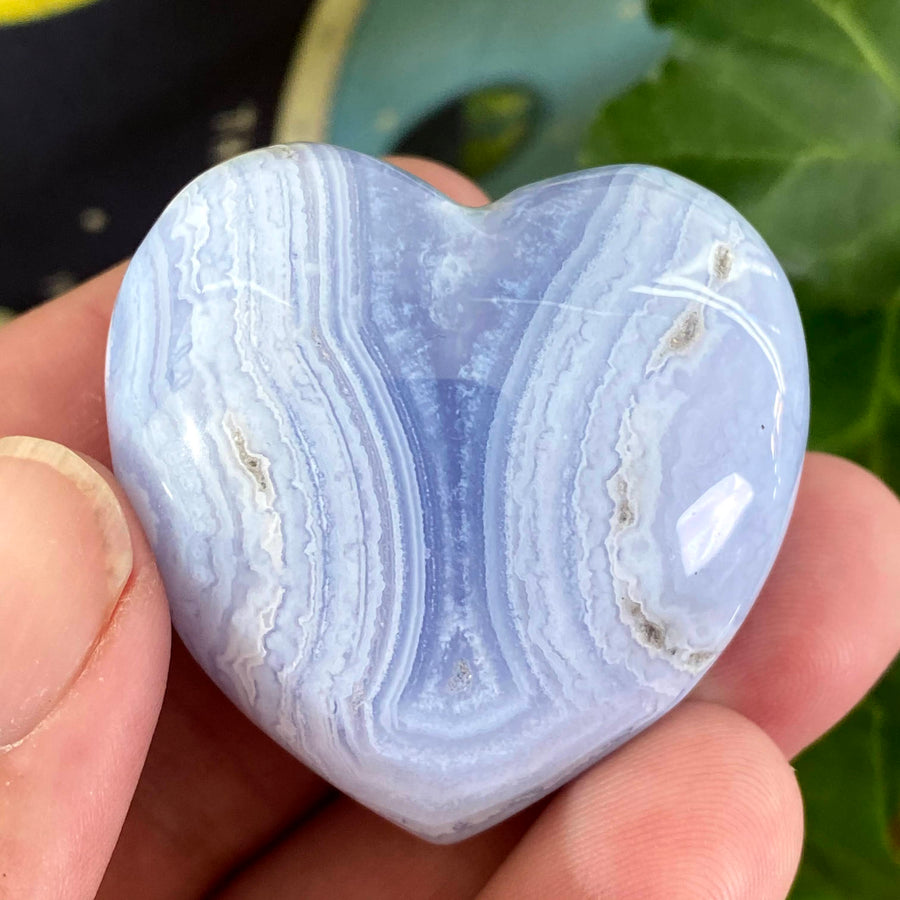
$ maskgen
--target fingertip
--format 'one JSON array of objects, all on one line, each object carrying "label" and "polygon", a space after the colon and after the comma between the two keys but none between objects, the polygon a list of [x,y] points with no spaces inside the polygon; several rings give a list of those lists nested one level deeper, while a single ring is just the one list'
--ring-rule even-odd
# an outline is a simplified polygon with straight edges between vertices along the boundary
[{"label": "fingertip", "polygon": [[790,758],[844,716],[875,682],[900,649],[900,557],[895,551],[900,542],[900,503],[888,487],[872,473],[843,458],[812,452],[807,459],[792,520],[779,557],[758,601],[731,644],[692,696],[733,707],[765,729]]},{"label": "fingertip", "polygon": [[132,543],[123,509],[106,479],[86,460],[60,444],[29,437],[0,437],[0,747],[17,743],[43,719],[77,675],[110,618],[133,567]]},{"label": "fingertip", "polygon": [[386,158],[387,162],[430,184],[460,205],[475,207],[483,206],[491,201],[488,195],[473,181],[455,169],[437,161],[415,156],[395,155]]},{"label": "fingertip", "polygon": [[57,442],[105,462],[110,461],[104,398],[104,360],[110,316],[126,267],[123,262],[90,279],[66,294],[37,307],[7,323],[0,332],[0,425],[3,433],[35,435]]},{"label": "fingertip", "polygon": [[[11,846],[3,848],[3,886],[15,896],[93,897],[124,820],[158,715],[165,684],[170,631],[163,587],[140,525],[112,476],[101,466],[51,442],[22,438],[0,442],[0,480],[12,478],[0,507],[0,594],[21,608],[20,617],[33,613],[33,627],[3,630],[17,648],[12,656],[3,651],[5,663],[14,662],[0,699],[17,707],[12,719],[15,739],[0,752],[0,816],[4,831],[16,836]],[[9,682],[19,687],[9,695]]]},{"label": "fingertip", "polygon": [[761,730],[739,715],[713,705],[689,701],[561,791],[485,889],[483,898],[607,896],[628,900],[634,898],[761,900],[784,897],[796,871],[802,842],[802,806],[795,775],[776,746]]},{"label": "fingertip", "polygon": [[[804,486],[809,494],[815,497],[817,501],[833,509],[838,521],[843,511],[847,525],[869,524],[874,527],[876,535],[880,534],[893,545],[900,530],[900,500],[895,492],[880,478],[868,469],[849,459],[821,452],[810,452],[807,456],[806,469],[811,471]],[[894,554],[889,554],[887,561],[894,562]]]}]

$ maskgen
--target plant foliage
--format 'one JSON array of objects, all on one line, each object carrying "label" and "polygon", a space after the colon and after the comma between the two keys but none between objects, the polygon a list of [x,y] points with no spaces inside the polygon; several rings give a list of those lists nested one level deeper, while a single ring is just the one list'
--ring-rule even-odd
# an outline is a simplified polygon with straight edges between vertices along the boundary
[{"label": "plant foliage", "polygon": [[[720,193],[742,211],[768,241],[786,269],[800,304],[809,348],[812,395],[811,446],[855,458],[900,490],[900,329],[900,4],[895,0],[649,0],[652,21],[673,31],[672,51],[660,69],[600,110],[583,151],[585,165],[643,161],[672,169]],[[896,665],[882,683],[839,727],[796,762],[807,807],[807,843],[793,896],[799,900],[900,899],[900,666]]]}]

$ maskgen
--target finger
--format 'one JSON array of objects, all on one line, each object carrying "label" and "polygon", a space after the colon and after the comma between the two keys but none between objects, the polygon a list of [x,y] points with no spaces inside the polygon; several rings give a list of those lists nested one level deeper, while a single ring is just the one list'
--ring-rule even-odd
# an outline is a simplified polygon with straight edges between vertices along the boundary
[{"label": "finger", "polygon": [[492,875],[500,861],[506,857],[537,815],[539,807],[532,808],[476,837],[454,845],[442,846],[424,842],[343,796],[296,830],[257,861],[238,873],[215,896],[220,900],[266,900],[273,897],[290,896],[291,886],[303,883],[303,898],[364,898],[368,900],[392,900],[396,898],[443,897],[452,898],[473,897]]},{"label": "finger", "polygon": [[[321,793],[318,781],[254,728],[214,687],[178,644],[163,711],[132,807],[101,888],[100,897],[146,896],[144,884],[159,897],[174,898],[195,886],[207,886],[233,865],[233,854],[258,847]],[[0,330],[0,435],[24,431],[65,442],[105,462],[109,461],[103,389],[104,356],[109,317],[124,270],[124,264],[106,272],[63,297],[31,311]]]},{"label": "finger", "polygon": [[489,203],[489,197],[480,187],[457,170],[436,161],[415,156],[395,155],[387,158],[388,162],[430,184],[460,205],[477,207]]},{"label": "finger", "polygon": [[789,758],[837,722],[867,692],[900,648],[900,521],[900,502],[876,477],[848,461],[821,454],[810,454],[807,458],[797,502],[785,543],[763,592],[735,639],[693,694],[696,698],[714,701],[738,710],[767,731]]},{"label": "finger", "polygon": [[[239,863],[253,855],[322,801],[330,788],[256,729],[211,683],[176,640],[166,700],[137,793],[99,895],[101,900],[140,895],[144,900],[196,896],[211,889]],[[463,176],[444,166],[419,159],[394,158],[393,163],[424,179],[458,202],[485,203],[486,197]]]},{"label": "finger", "polygon": [[531,817],[521,816],[493,829],[486,835],[451,846],[440,846],[426,843],[405,832],[345,798],[341,799],[230,881],[216,897],[226,900],[260,900],[288,895],[292,885],[303,883],[303,898],[331,897],[393,900],[398,897],[473,897],[490,876],[498,864],[510,851],[527,827]]},{"label": "finger", "polygon": [[209,680],[176,637],[164,705],[132,804],[97,897],[101,900],[129,898],[177,900],[204,896],[242,861],[254,855],[321,801],[330,788],[257,729]]},{"label": "finger", "polygon": [[103,381],[106,337],[113,303],[126,266],[121,263],[58,299],[45,304],[5,325],[0,332],[0,434],[26,434],[58,442],[109,465],[110,461],[106,424]]},{"label": "finger", "polygon": [[784,900],[799,861],[803,829],[801,800],[792,769],[766,734],[738,714],[719,706],[690,701],[559,793],[479,896],[487,900],[562,897],[607,897],[619,900]]},{"label": "finger", "polygon": [[483,834],[457,845],[437,846],[421,842],[345,799],[308,823],[240,875],[219,896],[224,900],[251,900],[290,895],[294,885],[303,883],[303,898],[364,897],[368,900],[428,896],[473,897],[487,881],[486,898],[604,897],[641,900],[689,898],[693,900],[763,900],[785,896],[797,864],[802,840],[802,812],[796,781],[778,748],[755,726],[737,714],[717,706],[690,701],[555,796],[517,846],[518,839],[539,810],[534,808]]},{"label": "finger", "polygon": [[0,439],[0,824],[0,893],[7,897],[92,899],[115,843],[143,762],[162,699],[168,655],[169,625],[163,589],[139,524],[112,482],[111,476],[60,445],[24,438]]}]

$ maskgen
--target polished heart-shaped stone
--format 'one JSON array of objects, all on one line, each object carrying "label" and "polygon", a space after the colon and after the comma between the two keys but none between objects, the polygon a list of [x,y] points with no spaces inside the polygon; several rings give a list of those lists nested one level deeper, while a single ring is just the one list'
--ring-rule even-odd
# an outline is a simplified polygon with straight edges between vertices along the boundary
[{"label": "polished heart-shaped stone", "polygon": [[402,171],[363,155],[323,145],[291,145],[258,150],[211,169],[185,188],[164,212],[131,261],[113,316],[107,363],[107,395],[114,469],[137,509],[161,566],[177,629],[194,656],[225,693],[270,736],[349,795],[425,838],[446,842],[471,835],[539,798],[649,725],[687,693],[732,637],[759,592],[783,538],[798,483],[808,423],[808,378],[801,324],[787,279],[763,240],[729,204],[694,184],[658,168],[623,166],[580,172],[524,188],[483,209],[462,208]]}]

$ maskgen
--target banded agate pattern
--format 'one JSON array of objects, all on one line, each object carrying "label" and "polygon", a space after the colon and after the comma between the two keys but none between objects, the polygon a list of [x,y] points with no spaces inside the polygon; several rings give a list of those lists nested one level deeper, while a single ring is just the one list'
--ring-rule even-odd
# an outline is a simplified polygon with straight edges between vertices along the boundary
[{"label": "banded agate pattern", "polygon": [[687,693],[735,633],[763,584],[785,532],[800,474],[808,419],[808,378],[801,326],[789,284],[773,255],[753,228],[723,200],[670,172],[626,165],[581,172],[524,188],[481,210],[461,208],[414,178],[375,159],[330,146],[298,144],[253,151],[202,174],[169,205],[132,259],[114,311],[107,361],[108,413],[115,471],[139,512],[164,576],[177,630],[206,672],[251,719],[302,761],[361,802],[423,837],[441,842],[466,838],[542,796],[653,722]]}]

